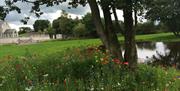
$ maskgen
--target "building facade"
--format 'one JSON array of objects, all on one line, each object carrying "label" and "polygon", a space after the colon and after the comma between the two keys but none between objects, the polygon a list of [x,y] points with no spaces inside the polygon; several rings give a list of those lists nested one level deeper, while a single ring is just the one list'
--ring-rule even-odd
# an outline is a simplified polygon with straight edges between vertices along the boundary
[{"label": "building facade", "polygon": [[18,33],[15,29],[11,29],[8,23],[4,21],[1,21],[0,19],[0,38],[11,38],[18,37]]}]

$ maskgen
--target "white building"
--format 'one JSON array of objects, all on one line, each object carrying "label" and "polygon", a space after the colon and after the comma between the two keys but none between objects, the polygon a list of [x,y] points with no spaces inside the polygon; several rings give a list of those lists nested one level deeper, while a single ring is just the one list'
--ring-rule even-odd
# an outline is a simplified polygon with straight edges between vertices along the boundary
[{"label": "white building", "polygon": [[1,21],[0,19],[0,38],[11,38],[18,37],[18,33],[15,29],[11,29],[8,23],[4,21]]}]

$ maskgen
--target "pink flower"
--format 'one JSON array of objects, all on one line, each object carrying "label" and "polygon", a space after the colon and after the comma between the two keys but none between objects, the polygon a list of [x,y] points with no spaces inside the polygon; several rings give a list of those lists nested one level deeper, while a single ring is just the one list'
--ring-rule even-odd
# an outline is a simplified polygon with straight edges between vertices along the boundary
[{"label": "pink flower", "polygon": [[129,63],[127,62],[122,63],[125,65],[129,65]]}]

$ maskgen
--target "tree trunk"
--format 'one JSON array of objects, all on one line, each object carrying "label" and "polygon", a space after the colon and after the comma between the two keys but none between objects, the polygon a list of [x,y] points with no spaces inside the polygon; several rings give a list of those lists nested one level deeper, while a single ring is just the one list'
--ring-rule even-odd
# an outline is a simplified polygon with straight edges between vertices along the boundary
[{"label": "tree trunk", "polygon": [[133,30],[133,24],[132,9],[132,0],[126,0],[125,3],[126,5],[124,9],[123,10],[124,16],[125,32],[125,51],[124,58],[125,56],[125,61],[129,62],[129,66],[131,69],[135,69],[137,65],[137,52],[136,48],[135,35],[135,30]]},{"label": "tree trunk", "polygon": [[[107,17],[105,15],[105,22],[107,26],[106,26],[106,30],[102,23],[99,10],[96,0],[88,0],[91,10],[93,18],[96,28],[98,34],[102,42],[105,46],[111,53],[114,57],[116,57],[120,59],[122,59],[122,52],[120,48],[120,45],[118,41],[117,36],[114,31],[115,30],[111,30],[111,29],[113,26],[112,27],[112,22],[109,10],[107,12],[103,12],[108,14]],[[110,23],[108,23],[109,21]],[[107,24],[111,24],[109,25]]]},{"label": "tree trunk", "polygon": [[54,37],[54,39],[57,39],[57,36],[55,32]]},{"label": "tree trunk", "polygon": [[136,29],[138,23],[137,10],[137,0],[135,0],[134,7],[134,25]]},{"label": "tree trunk", "polygon": [[110,52],[114,55],[121,59],[122,60],[123,59],[122,54],[120,43],[119,43],[117,35],[116,35],[112,20],[110,10],[109,4],[105,3],[108,5],[102,6],[102,8],[103,12],[105,21],[105,31],[108,31],[106,32],[108,36],[106,37],[108,37],[108,41],[107,41],[109,45]]},{"label": "tree trunk", "polygon": [[137,18],[138,20],[137,15],[137,10],[135,8],[134,13],[134,20],[135,24],[134,25],[136,29],[138,22]]}]

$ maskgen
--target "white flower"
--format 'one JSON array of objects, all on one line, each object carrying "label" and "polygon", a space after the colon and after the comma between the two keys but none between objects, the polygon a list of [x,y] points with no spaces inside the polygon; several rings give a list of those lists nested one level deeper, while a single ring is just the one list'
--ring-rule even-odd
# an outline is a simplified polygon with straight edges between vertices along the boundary
[{"label": "white flower", "polygon": [[104,90],[103,86],[101,89],[102,90]]},{"label": "white flower", "polygon": [[120,86],[121,85],[118,81],[117,85]]},{"label": "white flower", "polygon": [[29,86],[31,87],[27,87],[26,86],[25,91],[31,91],[33,87],[34,86]]},{"label": "white flower", "polygon": [[166,84],[166,87],[170,86],[168,85],[170,84]]},{"label": "white flower", "polygon": [[47,77],[48,77],[48,74],[46,74],[42,76]]},{"label": "white flower", "polygon": [[94,91],[94,87],[92,87],[91,86],[90,91]]}]

